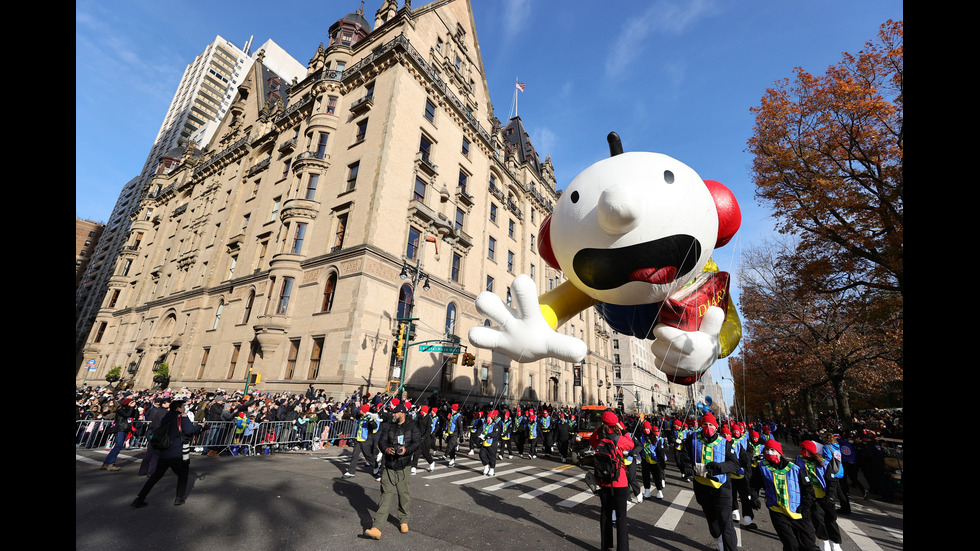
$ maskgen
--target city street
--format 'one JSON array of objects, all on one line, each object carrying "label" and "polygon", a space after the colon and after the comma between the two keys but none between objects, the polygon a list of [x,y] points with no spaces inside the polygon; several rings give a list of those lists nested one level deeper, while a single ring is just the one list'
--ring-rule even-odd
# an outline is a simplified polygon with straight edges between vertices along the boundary
[{"label": "city street", "polygon": [[[599,549],[599,500],[584,484],[583,469],[550,458],[498,460],[495,477],[485,477],[477,455],[465,455],[466,446],[452,469],[442,459],[432,474],[423,458],[417,475],[411,478],[411,516],[409,534],[399,534],[395,505],[380,542],[365,538],[362,533],[370,525],[379,495],[379,486],[363,464],[354,478],[342,477],[350,460],[350,448],[331,448],[315,452],[291,452],[265,456],[208,458],[193,453],[187,504],[173,506],[176,478],[171,472],[150,492],[147,508],[133,509],[130,504],[146,478],[136,476],[143,451],[123,452],[117,464],[124,468],[116,473],[98,470],[106,450],[76,450],[76,550],[101,550],[128,545],[151,549],[394,549],[409,551],[511,549]],[[716,550],[691,489],[670,466],[663,500],[651,499],[629,507],[631,549]],[[868,551],[903,549],[903,506],[900,500],[892,504],[852,497],[852,515],[840,517],[844,549]],[[764,510],[757,515],[758,530],[737,528],[741,549],[766,551],[782,549]]]}]

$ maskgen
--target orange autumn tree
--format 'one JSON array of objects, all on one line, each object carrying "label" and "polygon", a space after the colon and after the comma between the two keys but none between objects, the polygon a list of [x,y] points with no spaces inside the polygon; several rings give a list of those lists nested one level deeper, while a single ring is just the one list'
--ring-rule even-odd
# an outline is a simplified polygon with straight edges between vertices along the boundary
[{"label": "orange autumn tree", "polygon": [[772,207],[779,232],[799,237],[800,269],[813,276],[813,284],[830,291],[863,287],[894,293],[900,306],[903,287],[903,22],[889,21],[881,26],[877,42],[869,42],[857,56],[845,53],[842,61],[819,76],[797,67],[793,81],[785,79],[767,90],[759,106],[752,109],[756,117],[754,132],[747,145],[754,157],[752,168],[757,198]]}]

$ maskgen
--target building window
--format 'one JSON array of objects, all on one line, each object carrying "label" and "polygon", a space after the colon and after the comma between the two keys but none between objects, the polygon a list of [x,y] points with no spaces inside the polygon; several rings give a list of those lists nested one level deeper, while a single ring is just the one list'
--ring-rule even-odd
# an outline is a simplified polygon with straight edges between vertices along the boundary
[{"label": "building window", "polygon": [[460,282],[461,270],[461,254],[454,252],[452,259],[451,276],[451,280],[455,282]]},{"label": "building window", "polygon": [[494,289],[494,278],[490,276],[486,276],[486,291],[492,292]]},{"label": "building window", "polygon": [[244,313],[242,321],[243,324],[248,322],[250,317],[251,312],[254,304],[255,292],[251,291],[245,303]]},{"label": "building window", "polygon": [[319,174],[315,173],[311,173],[309,177],[306,189],[305,200],[314,200],[315,196],[316,189],[318,184]]},{"label": "building window", "polygon": [[337,222],[336,239],[335,237],[334,250],[340,250],[343,246],[344,240],[349,213],[343,213],[338,215]]},{"label": "building window", "polygon": [[348,173],[346,185],[346,191],[352,191],[355,187],[358,174],[359,170],[359,162],[356,162],[348,166]]},{"label": "building window", "polygon": [[324,287],[323,299],[321,311],[324,312],[330,312],[332,308],[332,304],[334,299],[337,280],[337,273],[332,273],[328,278]]},{"label": "building window", "polygon": [[467,138],[463,137],[462,142],[461,153],[468,158],[469,154],[470,143]]},{"label": "building window", "polygon": [[337,96],[329,96],[326,111],[327,114],[334,115],[336,110],[337,100]]},{"label": "building window", "polygon": [[493,203],[491,203],[490,208],[490,220],[491,222],[496,224],[497,216],[497,206]]},{"label": "building window", "polygon": [[103,337],[107,326],[107,322],[100,322],[99,326],[93,341],[95,343],[100,343]]},{"label": "building window", "polygon": [[432,142],[426,137],[422,136],[420,139],[419,151],[421,152],[422,161],[428,164],[431,164],[430,158]]},{"label": "building window", "polygon": [[226,281],[232,279],[237,262],[238,256],[233,254],[230,258],[228,272],[226,277]]},{"label": "building window", "polygon": [[455,223],[454,228],[458,232],[463,230],[463,225],[464,221],[465,213],[461,208],[457,208],[456,211]]},{"label": "building window", "polygon": [[489,237],[488,242],[488,257],[491,261],[495,259],[495,253],[496,241],[494,237]]},{"label": "building window", "polygon": [[287,359],[285,379],[292,379],[294,375],[300,342],[300,339],[290,339],[290,347]]},{"label": "building window", "polygon": [[357,143],[364,141],[366,134],[368,119],[363,119],[357,123],[357,131],[355,141]]},{"label": "building window", "polygon": [[284,163],[284,165],[282,175],[283,178],[287,177],[289,173],[291,166],[291,159],[287,159]]},{"label": "building window", "polygon": [[204,347],[197,377],[198,380],[202,379],[204,374],[207,363],[209,357],[210,349],[209,347]]},{"label": "building window", "polygon": [[425,118],[431,122],[434,122],[434,116],[436,108],[435,104],[432,101],[427,99],[426,102],[424,114]]},{"label": "building window", "polygon": [[316,147],[315,154],[316,158],[320,159],[324,158],[326,152],[326,148],[329,134],[325,132],[320,132],[318,136],[317,149]]},{"label": "building window", "polygon": [[406,257],[410,259],[415,259],[418,250],[420,234],[414,227],[410,227],[409,230],[406,252]]},{"label": "building window", "polygon": [[273,205],[269,221],[271,222],[277,219],[281,204],[281,197],[276,197],[273,202]]},{"label": "building window", "polygon": [[468,181],[468,174],[462,170],[460,170],[459,175],[458,181],[458,185],[459,191],[465,194],[466,192],[466,188]]},{"label": "building window", "polygon": [[515,256],[513,252],[512,251],[508,251],[507,263],[507,267],[508,271],[509,272],[513,273],[514,269],[514,264]]},{"label": "building window", "polygon": [[324,339],[323,337],[315,337],[313,340],[313,345],[311,353],[310,364],[308,374],[308,379],[315,379],[318,377]]},{"label": "building window", "polygon": [[425,196],[426,184],[420,177],[416,177],[413,191],[413,195],[412,199],[419,202],[424,203]]},{"label": "building window", "polygon": [[401,287],[399,294],[397,313],[397,318],[407,318],[409,313],[410,306],[412,301],[413,295],[411,287],[407,284],[406,284]]},{"label": "building window", "polygon": [[113,289],[110,300],[108,301],[107,308],[114,308],[117,302],[120,293],[119,289]]},{"label": "building window", "polygon": [[514,238],[515,232],[515,223],[513,219],[510,219],[508,223],[508,234],[510,238]]},{"label": "building window", "polygon": [[284,277],[276,312],[277,315],[285,315],[287,311],[289,300],[291,295],[294,278],[290,277]]},{"label": "building window", "polygon": [[229,364],[229,368],[226,377],[228,379],[232,379],[234,376],[235,369],[240,351],[240,344],[233,344],[233,353]]},{"label": "building window", "polygon": [[218,327],[223,310],[224,304],[223,300],[221,300],[218,305],[216,309],[211,330],[216,330]]},{"label": "building window", "polygon": [[457,311],[455,303],[450,303],[447,308],[446,317],[445,334],[454,334],[455,332],[456,315]]},{"label": "building window", "polygon": [[296,230],[291,250],[295,254],[300,254],[302,250],[302,246],[305,236],[305,232],[307,227],[307,223],[296,223]]}]

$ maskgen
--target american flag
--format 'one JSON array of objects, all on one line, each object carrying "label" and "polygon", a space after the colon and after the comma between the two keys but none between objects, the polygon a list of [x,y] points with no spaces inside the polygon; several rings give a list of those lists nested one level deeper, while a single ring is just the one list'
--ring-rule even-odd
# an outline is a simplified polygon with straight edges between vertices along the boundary
[{"label": "american flag", "polygon": [[516,84],[516,88],[522,92],[525,90],[526,84],[527,83],[517,82]]}]

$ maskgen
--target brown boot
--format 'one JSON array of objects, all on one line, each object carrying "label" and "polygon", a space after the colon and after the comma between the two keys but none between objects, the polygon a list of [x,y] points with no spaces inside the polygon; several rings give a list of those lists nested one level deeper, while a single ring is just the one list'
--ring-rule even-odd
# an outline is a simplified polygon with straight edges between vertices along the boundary
[{"label": "brown boot", "polygon": [[400,529],[401,533],[406,533],[409,531],[407,523],[401,523],[400,525]]},{"label": "brown boot", "polygon": [[376,540],[380,540],[381,536],[381,532],[379,528],[372,527],[364,531],[364,534],[369,537]]}]

